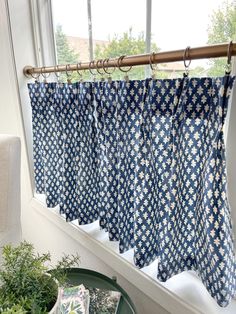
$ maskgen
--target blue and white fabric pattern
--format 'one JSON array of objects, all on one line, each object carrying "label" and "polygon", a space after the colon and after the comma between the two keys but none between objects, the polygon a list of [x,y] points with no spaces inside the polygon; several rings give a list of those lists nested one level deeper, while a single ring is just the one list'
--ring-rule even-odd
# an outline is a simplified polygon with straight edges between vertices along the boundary
[{"label": "blue and white fabric pattern", "polygon": [[236,269],[232,227],[226,188],[226,166],[223,128],[226,115],[230,92],[233,86],[234,78],[226,76],[221,78],[186,78],[156,80],[152,79],[108,82],[46,83],[35,82],[28,85],[32,108],[34,161],[36,192],[45,194],[48,207],[60,206],[60,212],[66,216],[67,221],[78,220],[79,224],[87,224],[99,219],[100,226],[107,231],[111,241],[119,241],[120,253],[133,247],[135,264],[141,268],[158,258],[157,278],[163,281],[185,270],[195,270],[211,295],[222,306],[226,306],[236,293]]}]

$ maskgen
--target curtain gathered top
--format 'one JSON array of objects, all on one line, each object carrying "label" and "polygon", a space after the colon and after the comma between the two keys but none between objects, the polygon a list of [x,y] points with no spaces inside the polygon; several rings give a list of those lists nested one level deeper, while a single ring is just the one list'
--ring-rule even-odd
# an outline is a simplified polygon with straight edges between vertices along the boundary
[{"label": "curtain gathered top", "polygon": [[66,216],[67,221],[78,220],[78,224],[87,224],[99,219],[100,227],[107,231],[111,241],[119,241],[120,254],[133,247],[135,265],[141,268],[158,259],[157,279],[163,281],[185,270],[195,270],[211,295],[222,306],[226,306],[236,292],[236,270],[232,226],[226,188],[226,166],[223,128],[226,115],[230,92],[233,86],[234,78],[226,76],[217,78],[186,78],[156,80],[152,79],[108,82],[46,83],[35,82],[28,85],[32,108],[34,164],[36,192],[45,194],[48,207],[60,206],[60,212]]}]

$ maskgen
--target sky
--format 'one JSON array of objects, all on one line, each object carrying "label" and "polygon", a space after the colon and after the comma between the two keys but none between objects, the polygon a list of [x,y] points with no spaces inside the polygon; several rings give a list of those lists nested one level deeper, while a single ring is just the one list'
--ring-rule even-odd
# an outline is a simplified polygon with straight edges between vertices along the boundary
[{"label": "sky", "polygon": [[[182,49],[188,46],[192,47],[203,46],[207,44],[207,30],[210,23],[210,17],[214,11],[225,1],[223,0],[152,0],[152,39],[162,51]],[[91,0],[92,9],[93,31],[93,39],[107,40],[115,34],[121,34],[126,31],[131,27],[136,35],[143,31],[145,35],[146,17],[146,0]],[[66,35],[88,38],[87,0],[53,0],[54,24],[61,24]]]}]

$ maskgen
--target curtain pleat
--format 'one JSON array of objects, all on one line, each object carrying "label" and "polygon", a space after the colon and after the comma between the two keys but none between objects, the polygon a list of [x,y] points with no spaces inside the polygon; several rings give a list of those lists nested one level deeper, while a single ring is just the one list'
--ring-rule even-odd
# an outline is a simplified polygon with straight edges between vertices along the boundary
[{"label": "curtain pleat", "polygon": [[157,279],[163,281],[185,270],[195,270],[210,293],[216,300],[220,306],[226,306],[235,294],[236,290],[235,259],[231,219],[227,195],[226,163],[223,130],[230,92],[233,86],[234,78],[226,76],[221,78],[186,78],[156,80],[152,79],[123,81],[78,82],[73,84],[35,82],[28,85],[32,108],[34,164],[36,192],[45,194],[48,207],[60,206],[60,212],[66,216],[67,221],[78,220],[78,224],[87,224],[99,220],[100,227],[107,231],[110,240],[119,242],[120,253],[134,248],[134,264],[141,268],[158,259]]}]

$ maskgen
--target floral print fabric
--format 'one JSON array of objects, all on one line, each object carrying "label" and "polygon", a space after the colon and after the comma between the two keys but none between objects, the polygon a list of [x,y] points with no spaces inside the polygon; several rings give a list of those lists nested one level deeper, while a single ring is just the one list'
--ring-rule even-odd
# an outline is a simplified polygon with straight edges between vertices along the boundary
[{"label": "floral print fabric", "polygon": [[191,269],[196,271],[210,293],[221,306],[226,306],[234,295],[236,290],[235,259],[230,212],[227,198],[226,183],[226,166],[223,129],[230,92],[235,78],[226,76],[221,78],[186,78],[157,80],[152,79],[127,81],[62,83],[42,83],[36,82],[28,85],[32,108],[34,160],[36,191],[45,194],[48,208],[59,204],[61,213],[65,214],[67,221],[78,219],[79,224],[87,224],[99,219],[100,226],[107,231],[111,241],[119,241],[120,253],[133,247],[135,264],[140,268],[158,259],[157,278],[163,281],[180,272]]}]

